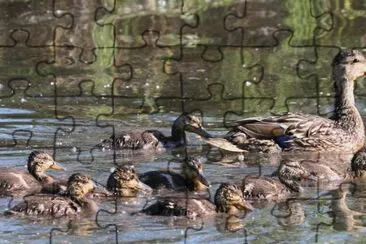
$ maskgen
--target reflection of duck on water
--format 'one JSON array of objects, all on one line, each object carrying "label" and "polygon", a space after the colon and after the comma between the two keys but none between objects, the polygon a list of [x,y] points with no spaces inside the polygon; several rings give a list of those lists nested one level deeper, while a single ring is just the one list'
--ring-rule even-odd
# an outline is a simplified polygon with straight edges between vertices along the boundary
[{"label": "reflection of duck on water", "polygon": [[224,138],[203,138],[207,143],[225,150],[236,152],[249,151],[272,151],[272,148],[278,145],[285,150],[292,151],[296,150],[301,151],[332,151],[355,152],[363,146],[365,135],[363,121],[355,105],[354,92],[354,81],[358,78],[366,75],[366,61],[361,52],[354,50],[346,50],[340,52],[334,59],[332,64],[336,98],[334,115],[329,119],[314,115],[302,114],[287,114],[280,116],[275,116],[264,118],[250,118],[239,120],[229,133]]}]

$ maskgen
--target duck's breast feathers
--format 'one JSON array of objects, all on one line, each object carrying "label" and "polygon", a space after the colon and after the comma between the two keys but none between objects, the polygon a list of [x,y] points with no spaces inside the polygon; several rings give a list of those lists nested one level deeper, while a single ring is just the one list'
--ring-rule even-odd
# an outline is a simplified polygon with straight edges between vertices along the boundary
[{"label": "duck's breast feathers", "polygon": [[79,205],[70,199],[66,197],[56,195],[48,194],[38,194],[36,195],[28,196],[24,197],[24,201],[15,206],[8,211],[7,214],[20,214],[36,216],[51,217],[57,218],[67,216],[72,216],[76,215],[82,211]]},{"label": "duck's breast feathers", "polygon": [[186,184],[185,180],[180,174],[172,172],[156,171],[151,171],[143,174],[139,177],[140,181],[154,189],[160,188],[163,187],[169,189],[179,190],[183,190],[186,188]]}]

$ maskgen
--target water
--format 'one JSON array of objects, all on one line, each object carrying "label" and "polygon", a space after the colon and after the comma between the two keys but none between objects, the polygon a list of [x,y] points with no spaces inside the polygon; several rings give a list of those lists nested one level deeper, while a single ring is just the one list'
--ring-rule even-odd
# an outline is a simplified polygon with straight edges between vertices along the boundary
[{"label": "water", "polygon": [[[364,26],[366,6],[363,1],[249,1],[185,1],[183,6],[180,1],[119,1],[110,14],[99,7],[113,9],[113,1],[71,1],[56,1],[54,10],[51,1],[0,3],[0,94],[0,163],[2,167],[23,167],[30,152],[35,149],[48,150],[67,171],[49,173],[65,179],[74,172],[88,173],[95,181],[105,184],[111,170],[118,164],[129,162],[134,164],[138,172],[167,169],[179,171],[179,161],[187,154],[200,157],[205,163],[204,173],[212,185],[212,194],[222,182],[238,183],[249,174],[271,174],[278,166],[279,158],[261,154],[246,155],[244,162],[234,159],[219,162],[217,153],[211,152],[195,135],[189,134],[187,148],[153,154],[123,152],[114,157],[113,153],[91,150],[97,143],[111,135],[113,130],[158,129],[169,135],[172,123],[181,112],[194,112],[202,118],[205,127],[214,134],[223,134],[230,122],[238,118],[291,111],[326,115],[333,110],[333,89],[330,78],[330,62],[338,50],[336,46],[365,48]],[[131,214],[142,209],[147,199],[127,200],[116,205],[112,202],[102,203],[99,207],[112,213],[99,212],[98,219],[56,220],[38,220],[0,216],[0,235],[3,243],[28,243],[49,242],[50,237],[53,243],[122,242],[201,242],[226,243],[248,242],[252,243],[283,242],[361,242],[364,231],[364,217],[354,217],[356,211],[362,214],[364,210],[362,194],[348,194],[346,201],[350,209],[334,211],[335,197],[318,196],[337,186],[325,187],[308,186],[299,197],[286,202],[254,203],[256,209],[235,223],[220,215],[194,221]],[[362,115],[366,112],[364,80],[360,79],[356,88],[356,103]],[[55,28],[56,25],[68,26],[71,20],[61,14],[71,11],[75,21],[71,29]],[[0,198],[0,214],[9,208],[9,198]],[[332,11],[334,26],[328,14],[316,19],[310,14],[310,7],[316,16]],[[233,17],[232,12],[240,16],[246,8],[247,16],[241,19]],[[333,155],[327,155],[326,162],[334,162]],[[337,212],[337,219],[330,215],[328,211]],[[22,199],[14,199],[11,206]],[[314,65],[306,60],[317,61]]]}]

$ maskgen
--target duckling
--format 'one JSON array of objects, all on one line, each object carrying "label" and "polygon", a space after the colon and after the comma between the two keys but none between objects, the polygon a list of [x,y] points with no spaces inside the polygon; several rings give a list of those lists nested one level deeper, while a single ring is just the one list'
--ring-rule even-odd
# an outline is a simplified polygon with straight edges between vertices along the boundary
[{"label": "duckling", "polygon": [[354,174],[354,176],[361,180],[365,181],[366,177],[366,149],[364,148],[361,149],[363,150],[359,150],[353,157],[351,163],[351,169]]},{"label": "duckling", "polygon": [[29,156],[27,166],[29,172],[23,172],[6,168],[2,168],[0,174],[0,195],[9,195],[40,192],[43,188],[47,186],[47,189],[50,190],[56,186],[56,180],[52,177],[45,174],[46,170],[50,169],[59,170],[63,170],[63,168],[56,163],[50,155],[44,152],[40,151],[32,151]]},{"label": "duckling", "polygon": [[182,170],[181,174],[165,171],[152,171],[144,173],[140,176],[140,180],[147,185],[154,189],[157,189],[163,187],[167,189],[171,189],[175,191],[184,191],[186,190],[199,192],[206,191],[210,185],[203,175],[203,168],[202,164],[199,159],[192,157],[187,157],[182,164]]},{"label": "duckling", "polygon": [[[354,50],[342,50],[334,59],[332,63],[332,72],[335,88],[335,108],[334,115],[329,119],[314,115],[304,114],[288,114],[263,118],[248,118],[237,121],[226,137],[218,139],[214,138],[203,138],[206,142],[212,145],[226,150],[239,152],[250,147],[246,144],[252,144],[257,141],[258,144],[263,146],[257,146],[257,151],[266,149],[262,141],[266,139],[271,147],[276,144],[286,151],[310,151],[314,152],[327,151],[337,151],[354,153],[363,146],[365,138],[364,124],[361,116],[355,104],[354,93],[354,83],[357,78],[365,76],[366,72],[366,59],[360,51]],[[255,138],[251,140],[246,140],[246,138]]]},{"label": "duckling", "polygon": [[110,150],[117,149],[115,150],[126,149],[134,150],[145,149],[170,149],[178,147],[183,146],[185,142],[185,131],[191,132],[199,134],[206,135],[206,133],[203,129],[202,123],[198,117],[188,114],[183,114],[176,119],[173,124],[172,129],[171,136],[166,136],[161,132],[157,130],[148,130],[141,132],[134,131],[128,132],[122,132],[120,135],[112,136],[108,139],[104,140],[96,146],[103,149],[101,150]]},{"label": "duckling", "polygon": [[117,167],[112,173],[109,177],[107,183],[107,189],[115,195],[123,197],[135,197],[142,192],[149,193],[153,192],[151,188],[140,181],[133,165],[128,164]]},{"label": "duckling", "polygon": [[286,167],[282,167],[280,166],[276,173],[271,176],[262,176],[258,177],[254,176],[247,176],[243,181],[243,194],[246,199],[251,198],[271,200],[278,200],[287,197],[291,194],[299,193],[303,190],[298,181],[303,179],[307,179],[313,176],[301,167],[296,161],[291,164],[286,164]]},{"label": "duckling", "polygon": [[55,218],[66,217],[72,217],[78,215],[89,215],[95,213],[97,208],[95,202],[94,202],[85,197],[94,190],[94,185],[90,177],[80,173],[76,173],[69,177],[67,184],[67,191],[64,195],[58,194],[37,194],[24,197],[25,201],[18,204],[4,213],[7,215],[22,215],[42,217],[51,217]]},{"label": "duckling", "polygon": [[244,200],[243,195],[240,189],[236,186],[231,184],[222,183],[216,192],[214,199],[214,204],[207,199],[199,198],[167,198],[159,200],[155,203],[144,209],[140,212],[150,215],[173,216],[185,216],[190,219],[194,219],[207,216],[212,215],[218,212],[221,212],[233,215],[237,214],[243,211],[252,211],[253,207],[249,203]]}]

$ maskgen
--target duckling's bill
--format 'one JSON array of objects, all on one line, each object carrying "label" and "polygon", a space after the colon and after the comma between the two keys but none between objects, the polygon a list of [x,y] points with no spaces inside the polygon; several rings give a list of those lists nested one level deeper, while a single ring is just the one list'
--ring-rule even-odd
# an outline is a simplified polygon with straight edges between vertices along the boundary
[{"label": "duckling's bill", "polygon": [[56,162],[54,160],[53,164],[48,168],[55,170],[61,170],[65,171],[67,169],[61,166]]}]

